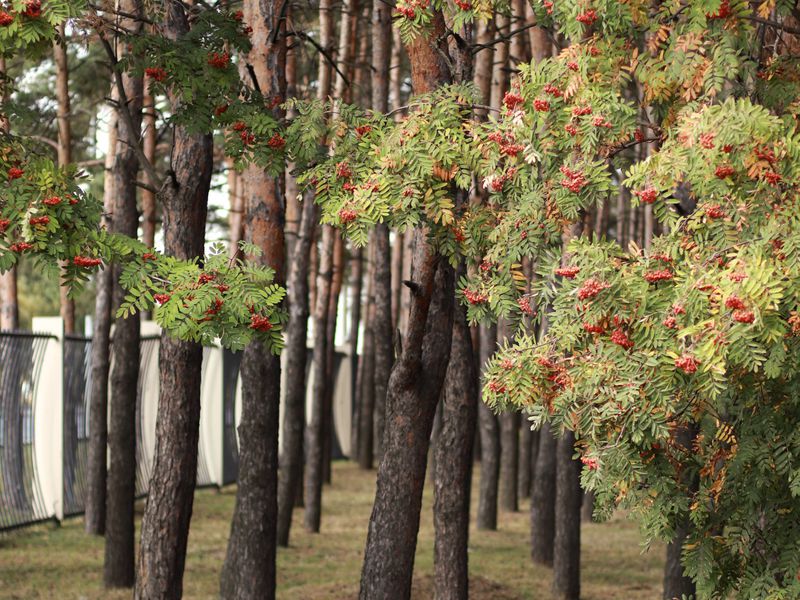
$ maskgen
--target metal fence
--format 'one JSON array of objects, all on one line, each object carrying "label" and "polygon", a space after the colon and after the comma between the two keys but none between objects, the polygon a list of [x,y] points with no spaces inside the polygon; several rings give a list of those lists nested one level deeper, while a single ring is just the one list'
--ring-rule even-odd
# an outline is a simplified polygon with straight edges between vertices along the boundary
[{"label": "metal fence", "polygon": [[[89,406],[91,391],[91,338],[64,334],[60,318],[36,318],[33,325],[38,333],[0,331],[0,532],[51,519],[59,520],[84,513],[88,481]],[[240,355],[217,347],[204,348],[202,371],[201,413],[197,486],[222,486],[236,482],[238,471],[238,425],[241,413]],[[144,322],[142,331],[136,413],[137,497],[147,495],[155,450],[155,435],[158,400],[158,372],[159,328],[152,323]],[[334,453],[347,455],[349,451],[352,377],[351,357],[347,351],[336,352],[337,372],[334,395]],[[309,393],[314,384],[309,380],[307,387]]]}]

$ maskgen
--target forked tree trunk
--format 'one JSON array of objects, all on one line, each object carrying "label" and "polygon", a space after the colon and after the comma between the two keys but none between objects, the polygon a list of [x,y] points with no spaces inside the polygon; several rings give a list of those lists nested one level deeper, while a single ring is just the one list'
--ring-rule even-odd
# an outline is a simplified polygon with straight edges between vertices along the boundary
[{"label": "forked tree trunk", "polygon": [[[231,526],[231,532],[220,582],[220,597],[228,600],[270,599],[275,597],[276,579],[276,549],[278,510],[278,452],[281,364],[280,357],[269,353],[261,342],[247,345],[242,356],[242,419],[238,428],[240,444],[237,496]],[[252,258],[274,270],[276,283],[285,284],[285,208],[283,174],[273,177],[254,164],[243,173],[242,183],[246,213],[245,238],[262,250],[261,256]],[[279,0],[258,1],[250,0],[243,3],[243,21],[253,28],[251,36],[253,48],[246,59],[265,97],[285,98],[285,69],[286,51],[285,24],[282,13],[283,3]],[[273,114],[277,120],[283,117],[281,108],[275,108]]]},{"label": "forked tree trunk", "polygon": [[553,597],[558,600],[580,600],[580,539],[581,517],[580,463],[573,459],[575,438],[573,432],[567,432],[557,441],[556,476],[556,518],[553,565]]},{"label": "forked tree trunk", "polygon": [[[479,403],[479,431],[481,443],[481,468],[480,491],[477,518],[477,527],[481,530],[497,530],[497,522],[498,490],[500,461],[500,431],[498,418],[484,402]],[[497,329],[496,324],[488,327],[482,327],[480,331],[480,339],[479,368],[483,369],[495,350]]]},{"label": "forked tree trunk", "polygon": [[[95,283],[95,306],[91,353],[92,377],[91,386],[87,486],[84,519],[86,532],[97,535],[103,535],[105,531],[106,509],[108,411],[108,383],[110,367],[109,352],[110,348],[112,269],[110,266],[97,273]],[[115,109],[110,118],[107,153],[105,160],[104,193],[104,214],[109,215],[113,212],[114,192],[114,180],[112,173],[117,141],[117,114]],[[116,91],[112,89],[111,98],[117,98]],[[109,226],[108,220],[104,218],[105,224]]]},{"label": "forked tree trunk", "polygon": [[435,597],[439,600],[466,600],[468,596],[468,551],[470,504],[475,429],[477,420],[478,382],[470,331],[466,321],[465,309],[456,298],[450,358],[445,379],[442,407],[442,426],[435,449],[434,518],[435,533],[434,560]]},{"label": "forked tree trunk", "polygon": [[[140,320],[137,312],[126,319],[117,319],[112,342],[113,366],[111,374],[108,434],[109,460],[107,484],[104,579],[106,587],[133,587],[135,568],[134,543],[134,516],[136,461],[136,409],[139,356]],[[122,79],[126,108],[131,120],[119,119],[115,162],[112,169],[114,196],[110,230],[133,238],[137,237],[138,221],[136,180],[140,162],[132,146],[139,144],[142,114],[143,92],[143,77],[123,74]],[[120,267],[114,267],[114,281],[112,291],[112,305],[115,313],[127,294],[119,283]],[[130,0],[121,4],[121,9],[132,15],[143,15],[143,4],[138,0]],[[142,25],[131,18],[123,25],[139,31]]]},{"label": "forked tree trunk", "polygon": [[284,401],[282,464],[279,479],[277,543],[281,546],[288,546],[295,497],[303,472],[303,440],[305,425],[305,406],[307,351],[307,334],[309,313],[308,282],[307,274],[313,230],[316,219],[316,207],[310,195],[303,203],[297,237],[293,250],[293,260],[289,264],[287,288],[290,315],[286,335],[286,390]]},{"label": "forked tree trunk", "polygon": [[[442,387],[451,347],[454,276],[452,267],[435,253],[423,229],[415,229],[414,234],[415,249],[412,270],[413,291],[407,329],[401,354],[390,376],[386,409],[386,427],[383,446],[384,454],[379,468],[376,495],[370,522],[360,588],[360,599],[408,598],[410,593],[430,433],[435,410]],[[416,37],[407,46],[412,72],[412,84],[416,93],[425,93],[449,82],[450,76],[447,62],[446,29],[443,15],[437,11],[432,16],[431,31]]]},{"label": "forked tree trunk", "polygon": [[546,565],[553,565],[553,546],[555,534],[556,449],[556,440],[551,431],[549,425],[545,424],[541,429],[539,439],[539,446],[531,496],[531,555],[533,562]]}]

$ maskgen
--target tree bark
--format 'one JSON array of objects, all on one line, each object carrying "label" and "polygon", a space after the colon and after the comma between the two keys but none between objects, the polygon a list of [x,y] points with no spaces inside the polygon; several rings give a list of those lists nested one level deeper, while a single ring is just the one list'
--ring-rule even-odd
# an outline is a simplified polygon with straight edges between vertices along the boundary
[{"label": "tree bark", "polygon": [[556,476],[556,518],[553,565],[553,597],[558,600],[580,600],[580,542],[581,512],[580,463],[573,459],[575,438],[573,432],[567,432],[557,441]]},{"label": "tree bark", "polygon": [[518,511],[518,478],[519,456],[519,412],[504,412],[500,417],[501,435],[501,459],[499,493],[501,507],[504,511],[513,512]]},{"label": "tree bark", "polygon": [[[19,328],[19,314],[17,296],[17,286],[16,267],[13,267],[5,272],[0,274],[0,330],[14,330]],[[9,124],[8,120],[4,118],[0,118],[0,131],[9,132]],[[0,75],[4,75],[6,71],[6,64],[5,57],[0,56]],[[5,101],[5,97],[0,94],[0,102]]]},{"label": "tree bark", "polygon": [[555,533],[556,454],[556,440],[546,423],[540,431],[538,452],[534,476],[531,498],[531,555],[533,562],[546,565],[553,565],[553,548]]},{"label": "tree bark", "polygon": [[320,528],[324,453],[323,445],[325,402],[327,383],[327,357],[328,333],[327,328],[332,279],[334,238],[336,233],[331,225],[323,225],[320,253],[319,270],[317,276],[317,303],[314,310],[313,370],[314,378],[310,421],[306,430],[305,510],[304,521],[306,529],[311,532],[318,533]]},{"label": "tree bark", "polygon": [[340,230],[335,230],[331,276],[331,287],[328,305],[328,313],[326,328],[325,387],[322,435],[323,461],[322,478],[325,484],[331,484],[331,475],[332,447],[334,434],[333,427],[333,398],[335,383],[335,341],[338,318],[338,309],[344,274],[344,244]]},{"label": "tree bark", "polygon": [[586,491],[583,495],[581,506],[581,520],[584,522],[593,522],[594,516],[593,518],[595,499],[595,494],[591,491]]},{"label": "tree bark", "polygon": [[[500,430],[497,416],[492,411],[485,403],[480,402],[479,409],[479,431],[481,443],[481,470],[480,491],[477,518],[477,526],[479,530],[497,530],[497,522],[498,489],[500,466]],[[480,336],[480,352],[479,361],[481,370],[495,352],[497,329],[496,324],[488,327],[481,327]]]},{"label": "tree bark", "polygon": [[[136,470],[136,410],[139,358],[140,316],[136,313],[127,318],[116,320],[111,349],[113,354],[113,367],[111,372],[108,435],[109,459],[107,479],[104,580],[106,587],[129,587],[134,585],[135,564],[134,547],[135,540],[134,513]],[[118,119],[118,139],[112,171],[114,196],[110,230],[136,239],[138,227],[137,194],[136,184],[139,162],[133,146],[140,141],[143,95],[143,81],[141,76],[132,76],[122,73],[122,82],[132,129],[128,127],[125,119]],[[119,282],[120,268],[115,266],[113,272],[112,305],[115,313],[127,294]],[[143,16],[143,4],[138,0],[128,0],[121,4],[121,9],[132,15]],[[141,23],[127,17],[125,26],[140,32]]]},{"label": "tree bark", "polygon": [[520,499],[530,498],[531,477],[532,471],[531,461],[533,437],[533,433],[530,428],[530,424],[527,419],[527,415],[523,413],[520,417],[520,430],[519,453],[518,476],[518,494]]},{"label": "tree bark", "polygon": [[[412,272],[415,291],[412,297],[403,351],[390,376],[387,400],[383,458],[379,467],[376,495],[370,522],[361,580],[360,599],[409,598],[410,592],[430,432],[450,353],[454,283],[453,268],[437,255],[424,230],[417,228],[414,232],[415,251]],[[416,36],[407,46],[412,72],[412,84],[416,93],[424,93],[450,82],[444,18],[440,11],[434,11],[429,35]]]},{"label": "tree bark", "polygon": [[478,386],[470,329],[467,324],[465,309],[456,298],[454,306],[454,319],[450,358],[445,378],[442,408],[443,414],[443,426],[439,434],[435,449],[434,518],[435,534],[434,563],[435,597],[439,600],[466,600],[468,596],[468,548],[471,486],[475,429],[477,420]]},{"label": "tree bark", "polygon": [[[237,494],[228,545],[220,583],[220,597],[228,600],[270,599],[275,597],[276,579],[276,552],[278,509],[278,453],[281,358],[268,352],[262,344],[255,342],[245,348],[242,358],[242,418],[239,427],[239,470]],[[283,173],[274,177],[252,164],[243,174],[242,183],[246,210],[245,237],[251,243],[262,249],[262,255],[252,259],[274,270],[276,283],[285,283],[285,191]],[[243,3],[243,21],[253,28],[251,39],[253,46],[246,60],[264,95],[269,98],[284,98],[286,89],[285,70],[286,51],[285,24],[282,13],[283,3],[279,0],[249,0]],[[276,107],[272,115],[277,119],[284,117],[281,109]]]},{"label": "tree bark", "polygon": [[[101,535],[105,534],[106,507],[108,411],[108,385],[110,366],[110,346],[112,267],[107,267],[97,274],[95,284],[95,305],[91,353],[92,383],[91,387],[87,486],[84,520],[86,533]],[[117,139],[117,112],[113,110],[109,124],[109,136],[105,165],[104,188],[104,213],[109,216],[113,211],[113,205],[115,196],[112,169],[114,164]],[[118,97],[113,87],[111,94],[112,100]],[[108,219],[104,218],[106,226],[110,224]]]},{"label": "tree bark", "polygon": [[[375,351],[374,395],[375,441],[375,455],[379,461],[383,453],[383,442],[387,392],[387,387],[394,359],[392,313],[392,293],[391,252],[388,225],[380,223],[375,226],[373,238],[375,249],[375,312],[373,324]],[[389,104],[389,79],[388,75],[391,57],[391,7],[386,3],[374,1],[372,11],[372,108],[377,113],[387,113]]]},{"label": "tree bark", "polygon": [[[156,146],[157,136],[156,125],[155,100],[150,90],[151,80],[145,76],[143,111],[143,148],[144,154],[151,164],[155,164],[156,158]],[[156,194],[152,189],[143,188],[141,193],[142,207],[142,240],[144,244],[151,248],[155,246],[156,216]],[[149,174],[145,172],[145,182],[152,187],[156,186],[157,182],[151,180]]]},{"label": "tree bark", "polygon": [[[63,168],[72,162],[71,110],[69,92],[69,70],[65,30],[65,25],[63,23],[57,27],[57,37],[53,44],[53,56],[56,69],[56,89],[58,136],[58,165]],[[60,314],[64,324],[64,333],[69,334],[75,333],[75,301],[69,297],[68,290],[62,283],[59,289],[60,299]],[[62,271],[65,265],[61,264]]]},{"label": "tree bark", "polygon": [[[181,598],[182,580],[197,471],[197,452],[199,435],[202,347],[198,344],[176,340],[162,333],[159,352],[160,389],[156,431],[156,447],[149,493],[142,522],[142,529],[135,598],[141,600]],[[158,194],[163,210],[163,227],[166,254],[190,260],[203,254],[208,197],[213,164],[213,144],[211,135],[190,132],[182,127],[176,127],[173,134],[172,169]],[[166,6],[164,36],[175,41],[189,32],[189,22],[182,4],[171,3]],[[170,100],[173,113],[181,109],[179,101],[171,95]]]},{"label": "tree bark", "polygon": [[305,405],[307,352],[307,334],[309,313],[308,280],[307,274],[313,230],[316,219],[316,207],[312,197],[308,196],[303,203],[298,233],[293,252],[293,259],[290,263],[287,289],[290,315],[286,335],[286,380],[285,407],[283,421],[283,443],[282,460],[279,477],[277,542],[281,546],[288,546],[292,516],[298,485],[302,481],[303,467],[303,438],[305,426]]},{"label": "tree bark", "polygon": [[367,313],[365,324],[365,336],[362,353],[360,359],[357,385],[358,391],[358,461],[361,469],[372,469],[374,459],[374,395],[375,351],[373,326],[375,313],[374,290],[374,246],[373,244],[368,272]]}]

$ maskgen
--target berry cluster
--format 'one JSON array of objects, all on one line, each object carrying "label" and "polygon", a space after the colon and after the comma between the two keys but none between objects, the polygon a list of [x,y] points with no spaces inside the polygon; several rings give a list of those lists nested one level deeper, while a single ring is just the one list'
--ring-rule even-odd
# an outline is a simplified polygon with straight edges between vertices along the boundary
[{"label": "berry cluster", "polygon": [[556,86],[548,83],[543,87],[543,91],[546,93],[558,98],[563,96],[563,92]]},{"label": "berry cluster", "polygon": [[472,10],[472,6],[471,2],[468,1],[470,0],[455,0],[455,3],[458,8],[463,11],[468,11]]},{"label": "berry cluster", "polygon": [[494,393],[499,394],[506,393],[507,389],[505,385],[493,380],[488,383],[488,389]]},{"label": "berry cluster", "polygon": [[25,242],[17,242],[19,243],[12,244],[9,248],[12,252],[19,253],[32,249],[33,245],[29,243]]},{"label": "berry cluster", "polygon": [[412,20],[416,17],[416,11],[419,10],[425,11],[428,7],[428,0],[406,0],[401,4],[400,2],[396,7],[397,13],[407,19]]},{"label": "berry cluster", "polygon": [[4,233],[10,224],[10,220],[6,219],[0,219],[0,234]]},{"label": "berry cluster", "polygon": [[675,317],[674,316],[670,316],[666,318],[665,319],[662,324],[666,327],[670,329],[677,329],[677,321]]},{"label": "berry cluster", "polygon": [[166,70],[160,67],[149,67],[145,69],[145,75],[154,81],[161,82],[165,80],[167,76]]},{"label": "berry cluster", "polygon": [[49,216],[43,215],[44,216],[31,217],[29,220],[30,225],[36,226],[41,225],[45,225],[49,224],[50,220]]},{"label": "berry cluster", "polygon": [[742,299],[735,295],[731,295],[726,299],[725,304],[726,308],[733,310],[741,310],[746,308],[746,305]]},{"label": "berry cluster", "polygon": [[578,130],[577,126],[571,123],[568,123],[565,127],[565,131],[571,135],[574,136],[578,134]]},{"label": "berry cluster", "polygon": [[473,305],[476,305],[484,303],[488,300],[488,296],[484,294],[479,292],[466,289],[464,291],[464,295],[468,302]]},{"label": "berry cluster", "polygon": [[13,23],[14,19],[13,15],[8,13],[4,11],[0,11],[0,27],[5,27],[10,25]]},{"label": "berry cluster", "polygon": [[346,161],[342,161],[336,165],[336,173],[337,177],[343,179],[349,179],[352,175],[352,171]]},{"label": "berry cluster", "polygon": [[593,113],[591,105],[587,105],[582,107],[574,107],[571,114],[575,117],[585,116]]},{"label": "berry cluster", "polygon": [[612,333],[610,337],[611,341],[616,344],[620,346],[626,350],[628,350],[634,346],[634,342],[630,339],[625,331],[617,327]]},{"label": "berry cluster", "polygon": [[262,332],[267,332],[271,330],[273,326],[268,317],[255,314],[252,314],[250,328],[257,331]]},{"label": "berry cluster", "polygon": [[21,178],[24,174],[24,170],[19,168],[13,167],[7,171],[8,180],[10,181]]},{"label": "berry cluster", "polygon": [[31,19],[36,19],[40,17],[42,13],[42,8],[40,0],[31,0],[27,3],[23,14],[27,17]]},{"label": "berry cluster", "polygon": [[715,176],[721,179],[724,179],[731,176],[735,173],[735,169],[728,165],[719,165],[715,170]]},{"label": "berry cluster", "polygon": [[580,460],[581,460],[582,464],[586,466],[590,470],[597,470],[599,466],[599,462],[597,458],[592,457],[582,456]]},{"label": "berry cluster", "polygon": [[683,370],[686,374],[691,374],[696,372],[699,365],[699,361],[695,358],[689,354],[685,354],[675,360],[675,364],[676,368]]},{"label": "berry cluster", "polygon": [[268,147],[278,150],[284,148],[286,144],[286,140],[278,133],[275,133],[267,142]]},{"label": "berry cluster", "polygon": [[674,275],[671,271],[665,269],[652,271],[647,272],[643,275],[644,279],[650,283],[654,283],[673,279]]},{"label": "berry cluster", "polygon": [[166,293],[162,294],[155,294],[153,297],[156,302],[160,305],[162,305],[168,301],[170,299],[171,295]]},{"label": "berry cluster", "polygon": [[749,324],[754,322],[755,316],[753,311],[747,310],[735,310],[732,316],[735,321],[740,323]]},{"label": "berry cluster", "polygon": [[720,6],[717,12],[713,13],[706,13],[706,17],[709,19],[725,19],[729,17],[732,13],[730,4],[730,0],[721,0]]},{"label": "berry cluster", "polygon": [[580,267],[576,266],[568,266],[564,267],[556,268],[555,273],[556,275],[571,279],[575,277],[580,271]]},{"label": "berry cluster", "polygon": [[505,94],[503,101],[504,104],[508,110],[513,111],[518,107],[524,103],[524,98],[517,92],[510,91]]},{"label": "berry cluster", "polygon": [[725,214],[720,205],[712,205],[705,208],[705,213],[708,218],[713,219],[724,218]]},{"label": "berry cluster", "polygon": [[518,301],[518,305],[522,313],[529,316],[532,316],[534,311],[531,306],[530,301],[527,297],[521,297]]},{"label": "berry cluster", "polygon": [[541,112],[548,112],[550,109],[550,104],[548,100],[542,99],[534,99],[533,105],[535,110]]},{"label": "berry cluster", "polygon": [[208,60],[208,64],[214,68],[223,69],[227,67],[230,63],[230,54],[227,52],[218,53],[214,52],[209,55]]},{"label": "berry cluster", "polygon": [[75,256],[72,261],[74,265],[81,267],[85,267],[89,268],[93,267],[98,266],[102,263],[102,259],[90,257],[80,256]]},{"label": "berry cluster", "polygon": [[599,116],[595,116],[592,123],[594,127],[603,128],[611,128],[613,127],[612,123],[603,117],[598,115]]},{"label": "berry cluster", "polygon": [[350,209],[343,208],[339,211],[338,215],[343,224],[347,224],[355,221],[358,217],[357,211]]},{"label": "berry cluster", "polygon": [[643,204],[652,204],[658,197],[658,192],[655,188],[649,187],[642,190],[633,191],[633,195],[638,197]]},{"label": "berry cluster", "polygon": [[42,203],[47,206],[57,206],[61,204],[62,200],[59,196],[54,196],[44,199]]},{"label": "berry cluster", "polygon": [[356,134],[358,138],[360,138],[369,133],[372,129],[373,128],[369,125],[362,125],[355,128]]},{"label": "berry cluster", "polygon": [[715,133],[702,133],[699,138],[700,145],[704,148],[708,149],[712,149],[714,146]]},{"label": "berry cluster", "polygon": [[590,278],[583,282],[582,286],[578,289],[577,296],[579,300],[584,300],[594,298],[602,291],[610,287],[610,284],[605,282],[601,282],[594,278]]},{"label": "berry cluster", "polygon": [[561,185],[565,188],[574,193],[580,193],[581,191],[588,183],[584,175],[581,171],[574,171],[565,165],[562,165],[560,170],[565,177],[561,182]]},{"label": "berry cluster", "polygon": [[594,9],[590,9],[576,16],[576,20],[581,23],[585,25],[590,26],[596,21],[598,17],[596,12]]},{"label": "berry cluster", "polygon": [[601,334],[605,332],[605,328],[601,323],[593,324],[586,322],[582,322],[582,328],[587,332],[595,334]]}]

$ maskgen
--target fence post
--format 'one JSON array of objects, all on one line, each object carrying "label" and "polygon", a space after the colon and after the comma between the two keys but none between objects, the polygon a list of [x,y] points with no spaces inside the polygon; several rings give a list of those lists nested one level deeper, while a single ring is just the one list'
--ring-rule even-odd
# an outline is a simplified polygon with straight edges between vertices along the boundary
[{"label": "fence post", "polygon": [[56,339],[50,339],[46,346],[40,372],[42,376],[36,391],[35,405],[34,430],[36,455],[35,462],[40,481],[42,499],[48,514],[60,522],[64,517],[64,447],[63,426],[64,422],[63,355],[64,327],[61,317],[33,317],[32,328],[34,332],[52,335]]},{"label": "fence post", "polygon": [[198,451],[198,477],[202,474],[203,465],[199,461],[204,460],[208,481],[199,481],[200,484],[210,484],[221,488],[224,484],[223,477],[223,438],[224,434],[223,411],[223,351],[220,344],[216,343],[212,346],[204,348],[201,390],[200,436]]}]

